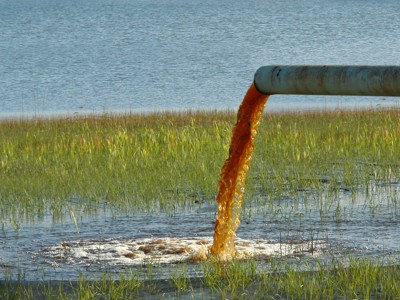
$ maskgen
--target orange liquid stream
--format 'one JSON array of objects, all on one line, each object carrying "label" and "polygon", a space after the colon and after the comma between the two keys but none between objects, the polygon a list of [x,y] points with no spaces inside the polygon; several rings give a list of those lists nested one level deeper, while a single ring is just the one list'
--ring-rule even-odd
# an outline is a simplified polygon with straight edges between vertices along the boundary
[{"label": "orange liquid stream", "polygon": [[240,223],[240,215],[241,203],[245,186],[245,178],[248,171],[254,146],[254,140],[256,136],[259,122],[268,96],[260,93],[256,88],[254,84],[252,84],[246,94],[238,112],[237,118],[237,122],[234,128],[229,151],[229,157],[226,161],[222,169],[219,184],[219,190],[217,198],[218,206],[218,213],[215,225],[213,245],[210,250],[212,255],[221,260],[227,260],[232,259],[235,255],[235,247],[234,240],[236,230]]}]

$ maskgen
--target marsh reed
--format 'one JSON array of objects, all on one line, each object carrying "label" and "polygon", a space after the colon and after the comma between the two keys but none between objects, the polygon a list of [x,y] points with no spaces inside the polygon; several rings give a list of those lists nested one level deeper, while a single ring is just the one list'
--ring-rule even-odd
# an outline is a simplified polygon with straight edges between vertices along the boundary
[{"label": "marsh reed", "polygon": [[[107,115],[50,119],[0,121],[0,209],[3,219],[11,215],[14,220],[35,219],[48,210],[56,216],[66,210],[72,205],[77,205],[87,212],[95,210],[104,203],[120,211],[133,211],[166,212],[192,206],[196,203],[214,203],[221,167],[227,157],[231,132],[236,120],[234,111],[188,111],[125,115]],[[393,182],[399,179],[400,115],[398,110],[347,111],[265,114],[261,121],[253,158],[247,180],[244,202],[250,203],[259,194],[272,200],[282,194],[295,194],[300,190],[345,187],[356,192],[365,189],[372,181]]]}]

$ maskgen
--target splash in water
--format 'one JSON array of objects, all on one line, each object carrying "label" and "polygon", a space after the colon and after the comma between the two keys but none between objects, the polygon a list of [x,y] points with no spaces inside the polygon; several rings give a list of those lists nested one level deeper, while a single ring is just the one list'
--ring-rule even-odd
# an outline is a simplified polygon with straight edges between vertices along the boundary
[{"label": "splash in water", "polygon": [[248,171],[254,146],[254,140],[256,136],[259,122],[268,96],[260,93],[256,88],[252,83],[239,109],[237,117],[237,122],[234,128],[229,151],[229,157],[226,161],[222,169],[219,184],[219,190],[217,198],[218,206],[218,215],[215,225],[213,246],[211,248],[211,254],[221,260],[229,260],[235,256],[235,247],[234,240],[236,230],[240,222],[240,215],[241,203],[245,186],[245,178]]}]

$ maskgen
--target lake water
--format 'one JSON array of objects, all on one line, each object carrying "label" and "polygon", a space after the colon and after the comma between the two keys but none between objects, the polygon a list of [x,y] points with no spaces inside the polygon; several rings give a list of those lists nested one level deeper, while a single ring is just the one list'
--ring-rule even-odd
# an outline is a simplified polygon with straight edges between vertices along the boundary
[{"label": "lake water", "polygon": [[[5,117],[34,116],[62,114],[190,109],[237,109],[259,66],[271,64],[333,64],[400,65],[400,2],[396,0],[317,0],[280,1],[260,0],[88,0],[84,1],[70,0],[0,0],[0,116]],[[363,97],[275,96],[266,104],[269,111],[284,110],[374,107],[398,105],[398,98]]]}]

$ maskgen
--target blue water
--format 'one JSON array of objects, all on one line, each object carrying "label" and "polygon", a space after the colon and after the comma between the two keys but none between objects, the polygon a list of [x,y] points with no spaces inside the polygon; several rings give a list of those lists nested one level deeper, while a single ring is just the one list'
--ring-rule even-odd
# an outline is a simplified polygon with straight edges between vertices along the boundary
[{"label": "blue water", "polygon": [[[276,64],[381,64],[400,65],[400,0],[283,0],[279,1],[261,0],[107,0],[0,0],[0,116],[39,116],[43,115],[156,110],[237,108],[253,78],[254,73],[261,65]],[[272,96],[267,105],[269,111],[280,110],[374,107],[400,104],[398,98],[364,97]]]}]

